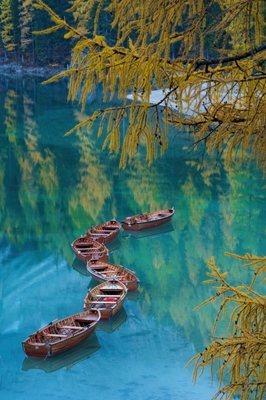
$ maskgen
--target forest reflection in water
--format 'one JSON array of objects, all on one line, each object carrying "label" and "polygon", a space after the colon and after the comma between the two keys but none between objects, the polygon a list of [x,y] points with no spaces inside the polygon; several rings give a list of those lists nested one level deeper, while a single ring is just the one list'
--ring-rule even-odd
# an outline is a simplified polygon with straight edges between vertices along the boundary
[{"label": "forest reflection in water", "polygon": [[[127,398],[156,399],[208,399],[215,393],[216,382],[212,388],[207,375],[193,387],[191,369],[184,370],[185,365],[191,357],[209,343],[209,337],[218,303],[196,312],[192,309],[210,295],[211,290],[200,283],[205,279],[206,261],[214,254],[217,264],[224,270],[228,270],[234,283],[249,281],[251,271],[240,268],[238,261],[224,256],[224,252],[263,254],[265,235],[265,195],[261,173],[253,168],[225,168],[222,162],[205,157],[199,170],[197,156],[184,150],[189,144],[185,134],[170,132],[169,148],[163,158],[159,158],[151,167],[147,167],[143,150],[138,152],[133,163],[124,170],[118,170],[119,156],[101,150],[103,139],[98,139],[96,130],[80,130],[65,138],[63,134],[101,105],[100,97],[89,104],[84,112],[66,102],[67,90],[66,82],[42,87],[39,80],[0,78],[0,115],[1,133],[0,182],[1,244],[0,283],[1,337],[0,352],[3,369],[0,373],[1,389],[6,399],[44,398],[56,388],[60,390],[61,397],[66,399],[74,383],[80,399],[86,399],[89,371],[94,370],[94,385],[91,390],[92,399],[121,399],[128,393]],[[21,341],[44,323],[80,311],[89,286],[95,284],[87,274],[85,266],[75,260],[70,243],[92,226],[114,217],[120,221],[128,215],[174,206],[176,212],[171,224],[160,230],[134,236],[123,231],[110,250],[110,261],[136,271],[141,286],[134,296],[127,298],[124,307],[126,318],[113,329],[110,324],[95,332],[99,347],[92,357],[85,352],[79,363],[74,358],[70,368],[58,368],[44,381],[37,368],[31,369],[21,348]],[[103,370],[106,381],[105,398],[101,388]],[[34,386],[35,379],[40,379],[39,392]],[[117,369],[120,374],[120,381],[115,378]],[[116,390],[111,384],[116,379]]]}]

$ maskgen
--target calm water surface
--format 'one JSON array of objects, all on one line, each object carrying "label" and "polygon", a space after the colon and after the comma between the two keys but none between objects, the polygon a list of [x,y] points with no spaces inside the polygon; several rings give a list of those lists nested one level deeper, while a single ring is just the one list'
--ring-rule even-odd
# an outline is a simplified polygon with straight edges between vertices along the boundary
[{"label": "calm water surface", "polygon": [[[79,130],[68,137],[63,137],[64,133],[80,122],[101,105],[100,95],[82,113],[78,107],[67,103],[67,82],[43,87],[37,79],[8,79],[0,76],[0,119],[1,135],[0,180],[1,184],[0,199],[1,230],[0,279],[0,398],[4,400],[55,399],[128,400],[186,400],[211,399],[217,388],[217,376],[212,385],[207,371],[193,386],[192,367],[185,368],[186,363],[209,343],[209,335],[219,303],[194,311],[194,307],[213,293],[210,288],[202,285],[207,268],[205,261],[214,255],[217,265],[230,272],[229,276],[232,283],[248,282],[252,272],[242,269],[238,261],[225,256],[224,250],[241,254],[245,252],[260,255],[265,254],[265,232],[266,220],[264,183],[260,172],[250,168],[226,169],[222,162],[205,157],[199,171],[197,155],[184,151],[190,144],[183,134],[170,133],[169,150],[149,168],[145,163],[145,153],[137,154],[134,163],[124,170],[118,170],[119,156],[101,150],[102,139],[97,139],[96,131]],[[85,266],[73,256],[70,243],[91,226],[114,217],[121,221],[125,216],[173,206],[176,210],[172,223],[159,230],[149,231],[140,236],[127,236],[123,231],[116,241],[109,245],[111,261],[135,270],[141,282],[138,291],[129,294],[122,310],[112,321],[101,322],[95,334],[79,347],[57,357],[38,361],[27,358],[22,350],[21,343],[29,334],[55,318],[62,318],[82,310],[84,298],[89,287],[95,285],[86,272]]]}]

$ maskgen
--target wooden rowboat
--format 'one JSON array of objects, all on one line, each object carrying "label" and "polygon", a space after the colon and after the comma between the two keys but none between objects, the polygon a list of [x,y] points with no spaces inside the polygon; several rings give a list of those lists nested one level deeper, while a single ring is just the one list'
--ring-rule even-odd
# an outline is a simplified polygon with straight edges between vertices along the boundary
[{"label": "wooden rowboat", "polygon": [[147,239],[147,238],[151,239],[156,238],[160,236],[163,236],[174,231],[174,228],[172,224],[172,221],[169,222],[157,227],[140,230],[132,231],[127,230],[123,230],[121,237],[124,238],[138,240]]},{"label": "wooden rowboat", "polygon": [[[51,373],[63,368],[65,368],[67,371],[75,365],[84,360],[93,356],[101,347],[95,332],[91,336],[79,345],[63,353],[50,357],[44,359],[39,357],[25,357],[22,366],[22,371],[28,371],[34,369],[42,370],[46,373]],[[97,329],[99,329],[99,322],[97,325]],[[102,325],[106,322],[101,322]]]},{"label": "wooden rowboat", "polygon": [[100,260],[88,260],[87,263],[87,270],[94,280],[100,283],[107,281],[113,280],[117,280],[123,283],[127,287],[128,291],[133,291],[138,288],[139,280],[136,276],[134,272],[128,269],[123,267],[124,266],[114,264]]},{"label": "wooden rowboat", "polygon": [[44,358],[53,356],[68,350],[78,345],[90,336],[95,330],[101,315],[99,311],[95,309],[96,310],[88,310],[68,317],[60,320],[56,320],[38,330],[32,334],[25,340],[22,343],[22,347],[27,356]]},{"label": "wooden rowboat", "polygon": [[86,231],[84,236],[86,236],[101,243],[108,243],[115,239],[118,235],[121,229],[121,224],[117,221],[114,219],[111,220],[103,223],[93,227]]},{"label": "wooden rowboat", "polygon": [[86,263],[87,260],[94,259],[99,259],[103,260],[108,261],[109,252],[107,248],[101,243],[90,238],[86,236],[81,236],[72,242],[71,246],[77,258],[79,258],[82,262]]},{"label": "wooden rowboat", "polygon": [[170,221],[172,218],[175,212],[174,208],[170,208],[170,209],[161,210],[156,212],[146,213],[141,214],[129,217],[122,221],[121,223],[124,230],[128,230],[135,231],[152,228],[160,226]]},{"label": "wooden rowboat", "polygon": [[96,309],[100,311],[101,315],[101,320],[107,320],[116,314],[122,307],[127,293],[127,289],[125,285],[121,282],[117,281],[108,281],[100,284],[88,291],[87,295],[84,299],[84,310]]}]

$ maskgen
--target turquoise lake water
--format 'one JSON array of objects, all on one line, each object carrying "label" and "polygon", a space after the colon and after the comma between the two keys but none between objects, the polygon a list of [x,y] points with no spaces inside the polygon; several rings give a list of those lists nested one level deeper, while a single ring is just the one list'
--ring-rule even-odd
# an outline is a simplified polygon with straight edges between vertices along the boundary
[{"label": "turquoise lake water", "polygon": [[[242,269],[239,261],[224,255],[225,251],[241,254],[247,253],[265,255],[265,238],[266,216],[264,183],[261,172],[250,166],[226,168],[221,160],[201,156],[187,150],[191,144],[185,134],[170,131],[169,150],[149,168],[145,161],[145,153],[140,150],[132,164],[123,170],[119,170],[119,155],[100,150],[104,138],[97,139],[97,130],[80,130],[64,138],[64,133],[102,106],[100,94],[81,112],[77,104],[67,104],[67,82],[44,86],[35,78],[13,79],[0,76],[0,120],[1,134],[0,181],[1,248],[0,262],[0,398],[4,400],[19,400],[55,398],[59,400],[132,400],[210,400],[217,390],[217,374],[213,383],[207,370],[194,386],[192,379],[193,366],[185,367],[189,360],[208,345],[212,326],[219,303],[194,311],[195,307],[213,293],[212,288],[201,284],[206,277],[206,261],[214,256],[217,264],[222,270],[229,271],[229,279],[235,284],[249,281],[252,271]],[[27,336],[46,323],[82,311],[84,298],[88,289],[95,284],[87,274],[85,266],[75,258],[70,245],[73,240],[85,232],[90,226],[115,218],[120,221],[129,215],[161,209],[173,206],[176,211],[171,223],[160,229],[130,236],[123,231],[115,241],[109,245],[110,261],[134,270],[141,281],[138,291],[129,293],[122,310],[113,320],[100,323],[95,334],[80,346],[53,359],[33,360],[26,357],[20,344]]]}]

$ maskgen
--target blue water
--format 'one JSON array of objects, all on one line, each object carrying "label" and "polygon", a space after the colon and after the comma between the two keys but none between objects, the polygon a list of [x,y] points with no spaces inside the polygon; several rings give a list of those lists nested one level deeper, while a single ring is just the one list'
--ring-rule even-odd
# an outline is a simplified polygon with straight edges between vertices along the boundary
[{"label": "blue water", "polygon": [[[46,399],[52,397],[58,399],[127,400],[186,400],[211,399],[217,389],[217,372],[212,383],[208,369],[193,385],[192,376],[193,366],[185,367],[189,360],[210,342],[209,336],[219,304],[213,304],[195,311],[195,307],[213,293],[212,288],[201,284],[206,278],[206,260],[215,255],[216,264],[223,270],[228,270],[232,284],[248,282],[253,272],[243,268],[238,260],[225,256],[224,251],[264,255],[266,218],[264,185],[261,172],[250,166],[226,168],[221,160],[205,157],[202,161],[197,154],[187,151],[191,143],[185,134],[170,131],[169,150],[150,167],[146,164],[144,150],[137,153],[134,162],[123,170],[119,170],[119,155],[100,150],[103,138],[97,139],[97,131],[83,129],[67,137],[62,135],[101,105],[100,95],[81,112],[77,104],[67,104],[67,82],[43,87],[37,79],[15,79],[0,77],[0,125],[1,129],[0,168],[0,215],[1,219],[0,292],[0,398],[4,400]],[[62,318],[82,310],[84,298],[89,287],[95,284],[88,275],[84,265],[74,257],[70,243],[93,225],[115,217],[120,221],[128,215],[160,209],[174,206],[176,211],[171,224],[139,236],[128,236],[123,231],[114,243],[110,244],[110,261],[123,265],[135,271],[140,280],[138,292],[129,293],[123,309],[115,319],[100,323],[96,333],[79,347],[54,359],[46,360],[27,359],[20,344],[29,334],[55,318]]]}]

